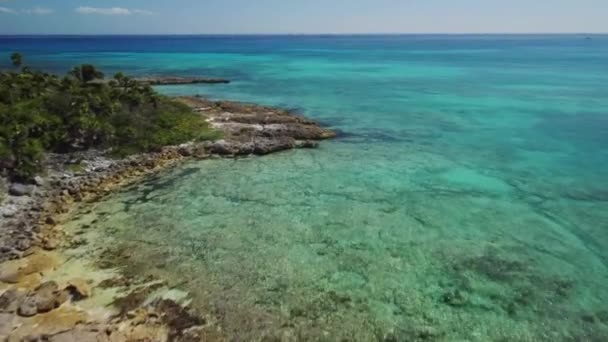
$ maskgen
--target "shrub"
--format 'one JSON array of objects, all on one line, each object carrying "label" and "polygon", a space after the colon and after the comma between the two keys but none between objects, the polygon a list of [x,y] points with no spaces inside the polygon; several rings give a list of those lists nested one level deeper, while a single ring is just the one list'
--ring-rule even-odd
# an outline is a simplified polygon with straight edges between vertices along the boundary
[{"label": "shrub", "polygon": [[109,82],[91,82],[104,77],[93,65],[85,64],[75,68],[62,78],[44,73],[33,71],[24,66],[20,72],[0,72],[0,168],[7,169],[12,176],[18,178],[28,178],[40,171],[44,152],[64,153],[91,148],[110,148],[120,155],[157,150],[163,146],[210,138],[216,136],[201,116],[195,113],[188,107],[158,93],[151,88],[119,73]]}]

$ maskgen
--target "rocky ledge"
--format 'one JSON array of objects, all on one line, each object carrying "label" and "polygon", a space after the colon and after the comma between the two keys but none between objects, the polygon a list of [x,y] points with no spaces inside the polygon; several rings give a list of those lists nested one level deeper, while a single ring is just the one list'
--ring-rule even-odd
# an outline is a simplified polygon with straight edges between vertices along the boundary
[{"label": "rocky ledge", "polygon": [[212,126],[223,133],[223,139],[204,145],[208,153],[226,156],[261,155],[296,148],[314,148],[318,146],[318,141],[336,137],[335,132],[321,127],[315,122],[285,110],[276,108],[244,103],[224,101],[212,101],[195,97],[180,97],[180,101],[190,106],[196,111],[207,117]]},{"label": "rocky ledge", "polygon": [[[220,78],[192,77],[156,76],[148,76],[144,77],[136,77],[132,79],[142,84],[150,85],[154,86],[159,85],[178,85],[201,84],[228,84],[232,81],[226,79]],[[111,79],[97,79],[87,82],[90,84],[106,84],[113,80]]]},{"label": "rocky ledge", "polygon": [[202,335],[197,330],[203,320],[180,304],[167,300],[144,300],[137,290],[124,298],[138,297],[137,305],[116,308],[123,316],[104,319],[91,318],[77,303],[81,298],[89,296],[95,284],[77,278],[60,284],[48,276],[61,266],[54,265],[47,253],[59,248],[67,239],[59,224],[76,202],[94,201],[125,185],[189,159],[197,159],[260,155],[296,148],[317,148],[318,141],[335,137],[335,133],[310,120],[281,109],[227,101],[212,101],[195,97],[182,97],[178,100],[183,102],[205,117],[223,135],[220,140],[166,147],[157,152],[137,155],[119,160],[108,157],[107,152],[94,150],[66,155],[49,154],[45,163],[48,171],[44,177],[36,177],[34,184],[11,184],[0,178],[3,187],[0,208],[0,339],[14,340],[83,341],[123,341],[131,339],[155,341],[176,340],[198,341]]}]

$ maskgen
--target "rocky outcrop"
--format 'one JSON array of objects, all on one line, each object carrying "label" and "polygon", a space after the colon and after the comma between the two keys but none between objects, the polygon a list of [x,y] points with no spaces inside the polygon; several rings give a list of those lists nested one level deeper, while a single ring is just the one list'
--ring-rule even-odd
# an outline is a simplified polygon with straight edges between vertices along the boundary
[{"label": "rocky outcrop", "polygon": [[[164,76],[147,76],[145,77],[137,77],[133,78],[133,80],[142,84],[149,85],[177,85],[200,84],[226,84],[230,83],[230,80],[219,78],[195,77],[186,77]],[[99,84],[106,84],[112,81],[112,79],[98,79],[87,82],[92,85]]]},{"label": "rocky outcrop", "polygon": [[59,289],[59,285],[55,281],[50,281],[42,284],[26,297],[19,307],[18,314],[25,317],[30,317],[40,313],[45,313],[55,309],[68,300],[69,295],[68,291]]},{"label": "rocky outcrop", "polygon": [[227,156],[263,155],[295,148],[313,148],[318,146],[317,141],[332,138],[336,136],[335,132],[321,127],[315,122],[281,109],[251,104],[223,101],[211,101],[194,97],[181,97],[180,101],[190,106],[197,112],[206,117],[212,126],[223,133],[223,138],[217,141],[206,143],[205,147],[209,153]]},{"label": "rocky outcrop", "polygon": [[[320,140],[332,138],[336,134],[310,120],[281,109],[233,102],[212,101],[191,97],[178,99],[205,117],[223,135],[219,140],[165,147],[158,152],[135,155],[121,160],[110,159],[105,152],[93,150],[70,154],[49,154],[44,162],[48,173],[43,177],[36,177],[31,184],[19,184],[0,179],[5,195],[0,196],[0,280],[7,290],[0,290],[0,340],[11,334],[9,340],[36,340],[43,337],[50,341],[116,341],[135,340],[158,341],[188,341],[201,340],[205,323],[201,316],[188,310],[180,304],[166,299],[147,301],[149,293],[137,288],[121,301],[120,314],[111,321],[92,321],[75,305],[80,301],[90,297],[94,291],[90,282],[82,279],[73,279],[64,284],[43,278],[43,271],[55,267],[56,260],[44,251],[56,249],[67,243],[58,225],[75,202],[95,200],[119,188],[174,165],[185,159],[261,155],[297,148],[316,148]],[[121,286],[130,284],[132,280],[118,282]],[[107,280],[104,285],[112,286]]]}]

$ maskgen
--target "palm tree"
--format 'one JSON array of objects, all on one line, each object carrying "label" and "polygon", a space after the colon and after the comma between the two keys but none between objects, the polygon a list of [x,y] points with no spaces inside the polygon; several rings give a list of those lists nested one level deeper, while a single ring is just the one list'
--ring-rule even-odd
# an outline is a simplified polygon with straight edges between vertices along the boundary
[{"label": "palm tree", "polygon": [[13,65],[14,66],[18,68],[23,64],[23,58],[21,54],[17,52],[11,54],[10,58]]},{"label": "palm tree", "polygon": [[82,75],[81,68],[79,67],[74,67],[68,74],[72,76],[77,79],[77,80],[82,81]]},{"label": "palm tree", "polygon": [[151,102],[155,110],[158,108],[158,104],[160,100],[158,94],[154,91],[152,87],[148,85],[142,87],[141,91],[146,102]]},{"label": "palm tree", "polygon": [[89,64],[82,64],[80,68],[82,76],[82,81],[87,82],[97,79],[103,79],[104,75],[101,71],[97,70],[93,65]]},{"label": "palm tree", "polygon": [[101,71],[97,70],[93,65],[88,64],[84,64],[79,67],[74,67],[68,74],[72,76],[78,80],[84,83],[90,82],[96,79],[103,79],[104,75]]}]

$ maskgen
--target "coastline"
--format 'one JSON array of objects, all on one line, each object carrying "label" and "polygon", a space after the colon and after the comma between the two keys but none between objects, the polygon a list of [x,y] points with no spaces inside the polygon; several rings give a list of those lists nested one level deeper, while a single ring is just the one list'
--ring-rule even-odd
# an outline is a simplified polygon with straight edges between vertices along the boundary
[{"label": "coastline", "polygon": [[[315,122],[276,108],[226,101],[214,101],[193,97],[182,97],[178,99],[206,117],[211,126],[222,133],[222,139],[166,147],[158,152],[135,155],[121,160],[112,160],[101,151],[89,151],[68,156],[49,155],[46,162],[50,167],[46,177],[36,177],[36,185],[8,185],[8,197],[1,200],[0,213],[3,221],[0,225],[0,262],[0,335],[10,341],[33,337],[46,336],[49,341],[63,341],[69,338],[80,341],[146,339],[157,341],[168,340],[195,340],[201,336],[205,320],[175,300],[161,297],[148,301],[151,293],[162,287],[163,279],[142,281],[115,274],[101,276],[95,267],[80,265],[82,271],[68,277],[60,271],[65,264],[65,251],[71,248],[86,248],[81,241],[71,240],[61,225],[78,205],[92,203],[117,190],[192,159],[232,158],[251,155],[264,155],[295,148],[316,148],[318,141],[335,137],[335,133],[320,126]],[[124,287],[125,283],[134,285],[112,300],[113,308],[101,307],[84,309],[78,305],[81,300],[94,297],[99,289],[107,295],[107,288]]]}]

